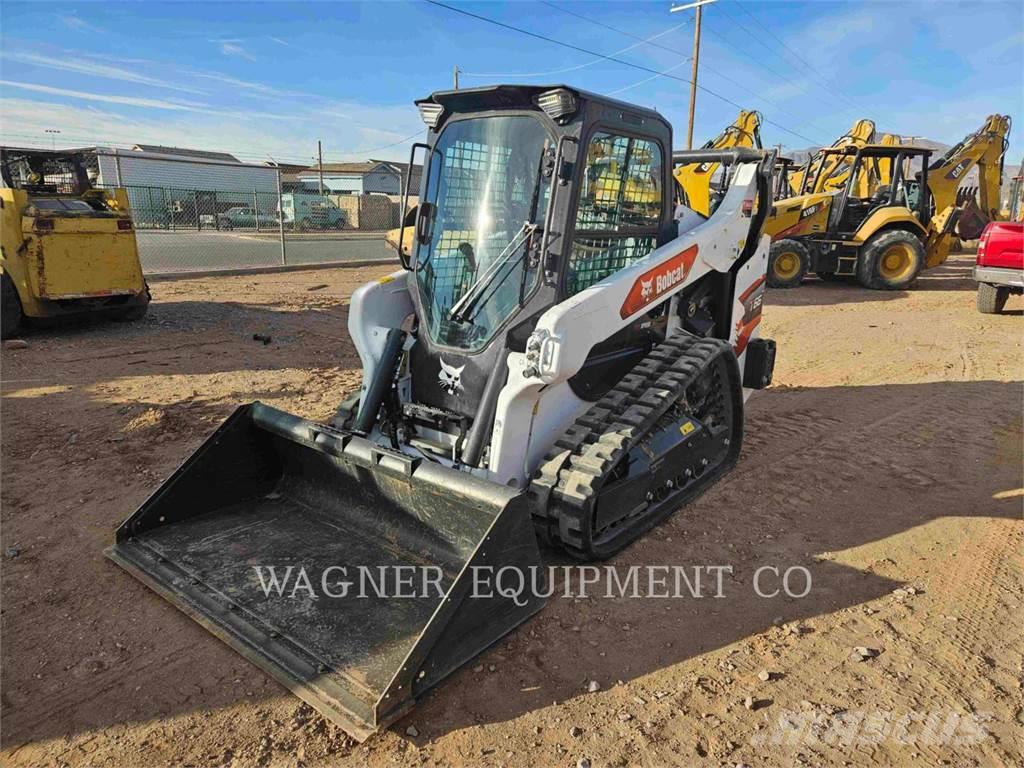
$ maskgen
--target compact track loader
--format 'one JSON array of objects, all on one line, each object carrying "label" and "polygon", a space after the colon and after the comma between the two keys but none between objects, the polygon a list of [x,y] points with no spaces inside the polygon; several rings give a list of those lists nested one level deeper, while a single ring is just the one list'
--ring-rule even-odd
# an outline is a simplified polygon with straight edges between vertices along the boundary
[{"label": "compact track loader", "polygon": [[[476,590],[476,575],[489,569],[526,573],[542,565],[539,542],[586,561],[610,557],[708,488],[736,463],[742,443],[745,395],[771,381],[775,344],[758,336],[769,242],[760,232],[770,206],[771,153],[746,149],[672,153],[672,129],[657,112],[562,86],[502,86],[436,93],[416,103],[430,131],[412,153],[425,152],[423,181],[402,269],[355,291],[347,325],[363,364],[363,384],[327,424],[302,419],[257,402],[242,406],[118,530],[109,556],[360,740],[404,715],[423,693],[544,606],[542,590],[515,595]],[[709,218],[674,203],[672,163],[717,162],[729,167],[727,191]],[[307,573],[304,589],[267,590],[267,566]],[[367,593],[345,588],[357,566],[376,576]],[[393,572],[405,594],[382,583]]]}]

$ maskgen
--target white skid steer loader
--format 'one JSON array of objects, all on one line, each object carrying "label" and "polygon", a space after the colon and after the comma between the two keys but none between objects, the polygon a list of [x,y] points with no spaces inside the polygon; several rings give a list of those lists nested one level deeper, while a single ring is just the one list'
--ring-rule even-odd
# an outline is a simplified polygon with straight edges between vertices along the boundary
[{"label": "white skid steer loader", "polygon": [[[418,696],[543,607],[543,597],[476,596],[471,589],[475,568],[539,568],[541,543],[583,559],[608,558],[707,488],[735,464],[742,444],[744,395],[771,382],[774,342],[758,338],[769,244],[761,229],[769,208],[773,154],[749,148],[672,153],[671,127],[657,112],[562,86],[496,86],[437,93],[416,103],[430,131],[411,153],[424,152],[420,195],[401,269],[354,292],[348,325],[363,364],[363,385],[327,425],[308,421],[256,402],[241,407],[119,529],[109,556],[360,740],[404,715]],[[356,566],[377,573],[430,569],[434,588],[399,597],[378,587],[372,594],[268,592],[259,568],[270,566],[300,568],[326,586]],[[672,163],[719,162],[729,170],[727,191],[707,218],[676,204]]]}]

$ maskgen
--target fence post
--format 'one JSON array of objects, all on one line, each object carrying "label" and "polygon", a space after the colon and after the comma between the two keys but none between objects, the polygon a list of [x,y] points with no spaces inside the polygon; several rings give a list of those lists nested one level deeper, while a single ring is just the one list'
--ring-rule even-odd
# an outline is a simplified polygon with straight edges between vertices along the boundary
[{"label": "fence post", "polygon": [[282,181],[280,167],[277,170],[277,187],[278,209],[279,233],[281,253],[281,262],[282,266],[287,265],[285,238],[283,216],[283,204]]},{"label": "fence post", "polygon": [[164,193],[165,198],[170,217],[170,227],[171,231],[175,231],[176,227],[174,206],[169,189],[165,188]]},{"label": "fence post", "polygon": [[198,194],[198,190],[193,190],[193,197],[194,209],[196,221],[196,226],[197,232],[201,231],[201,223],[200,216],[201,216],[199,208]]},{"label": "fence post", "polygon": [[255,219],[255,225],[257,233],[261,230],[260,229],[258,199],[257,189],[255,187],[253,190],[254,211]]}]

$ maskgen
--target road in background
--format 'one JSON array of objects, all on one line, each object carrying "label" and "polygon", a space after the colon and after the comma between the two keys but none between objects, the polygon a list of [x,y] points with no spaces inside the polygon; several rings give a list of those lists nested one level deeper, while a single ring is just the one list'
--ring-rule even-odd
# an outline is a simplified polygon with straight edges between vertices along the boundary
[{"label": "road in background", "polygon": [[[277,236],[251,233],[219,232],[154,232],[138,231],[137,237],[143,269],[146,274],[158,274],[240,268],[281,266],[281,243]],[[318,235],[296,234],[286,236],[286,258],[289,265],[312,264],[376,259],[397,261],[394,250],[385,244],[382,235]]]}]

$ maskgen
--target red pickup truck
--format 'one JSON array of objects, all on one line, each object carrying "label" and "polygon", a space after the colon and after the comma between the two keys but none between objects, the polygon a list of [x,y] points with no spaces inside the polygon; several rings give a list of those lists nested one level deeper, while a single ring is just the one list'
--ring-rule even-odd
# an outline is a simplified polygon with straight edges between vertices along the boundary
[{"label": "red pickup truck", "polygon": [[979,240],[974,278],[978,282],[977,306],[979,313],[994,314],[1002,311],[1010,294],[1021,294],[1024,290],[1024,223],[1004,222],[991,222],[984,229]]}]

